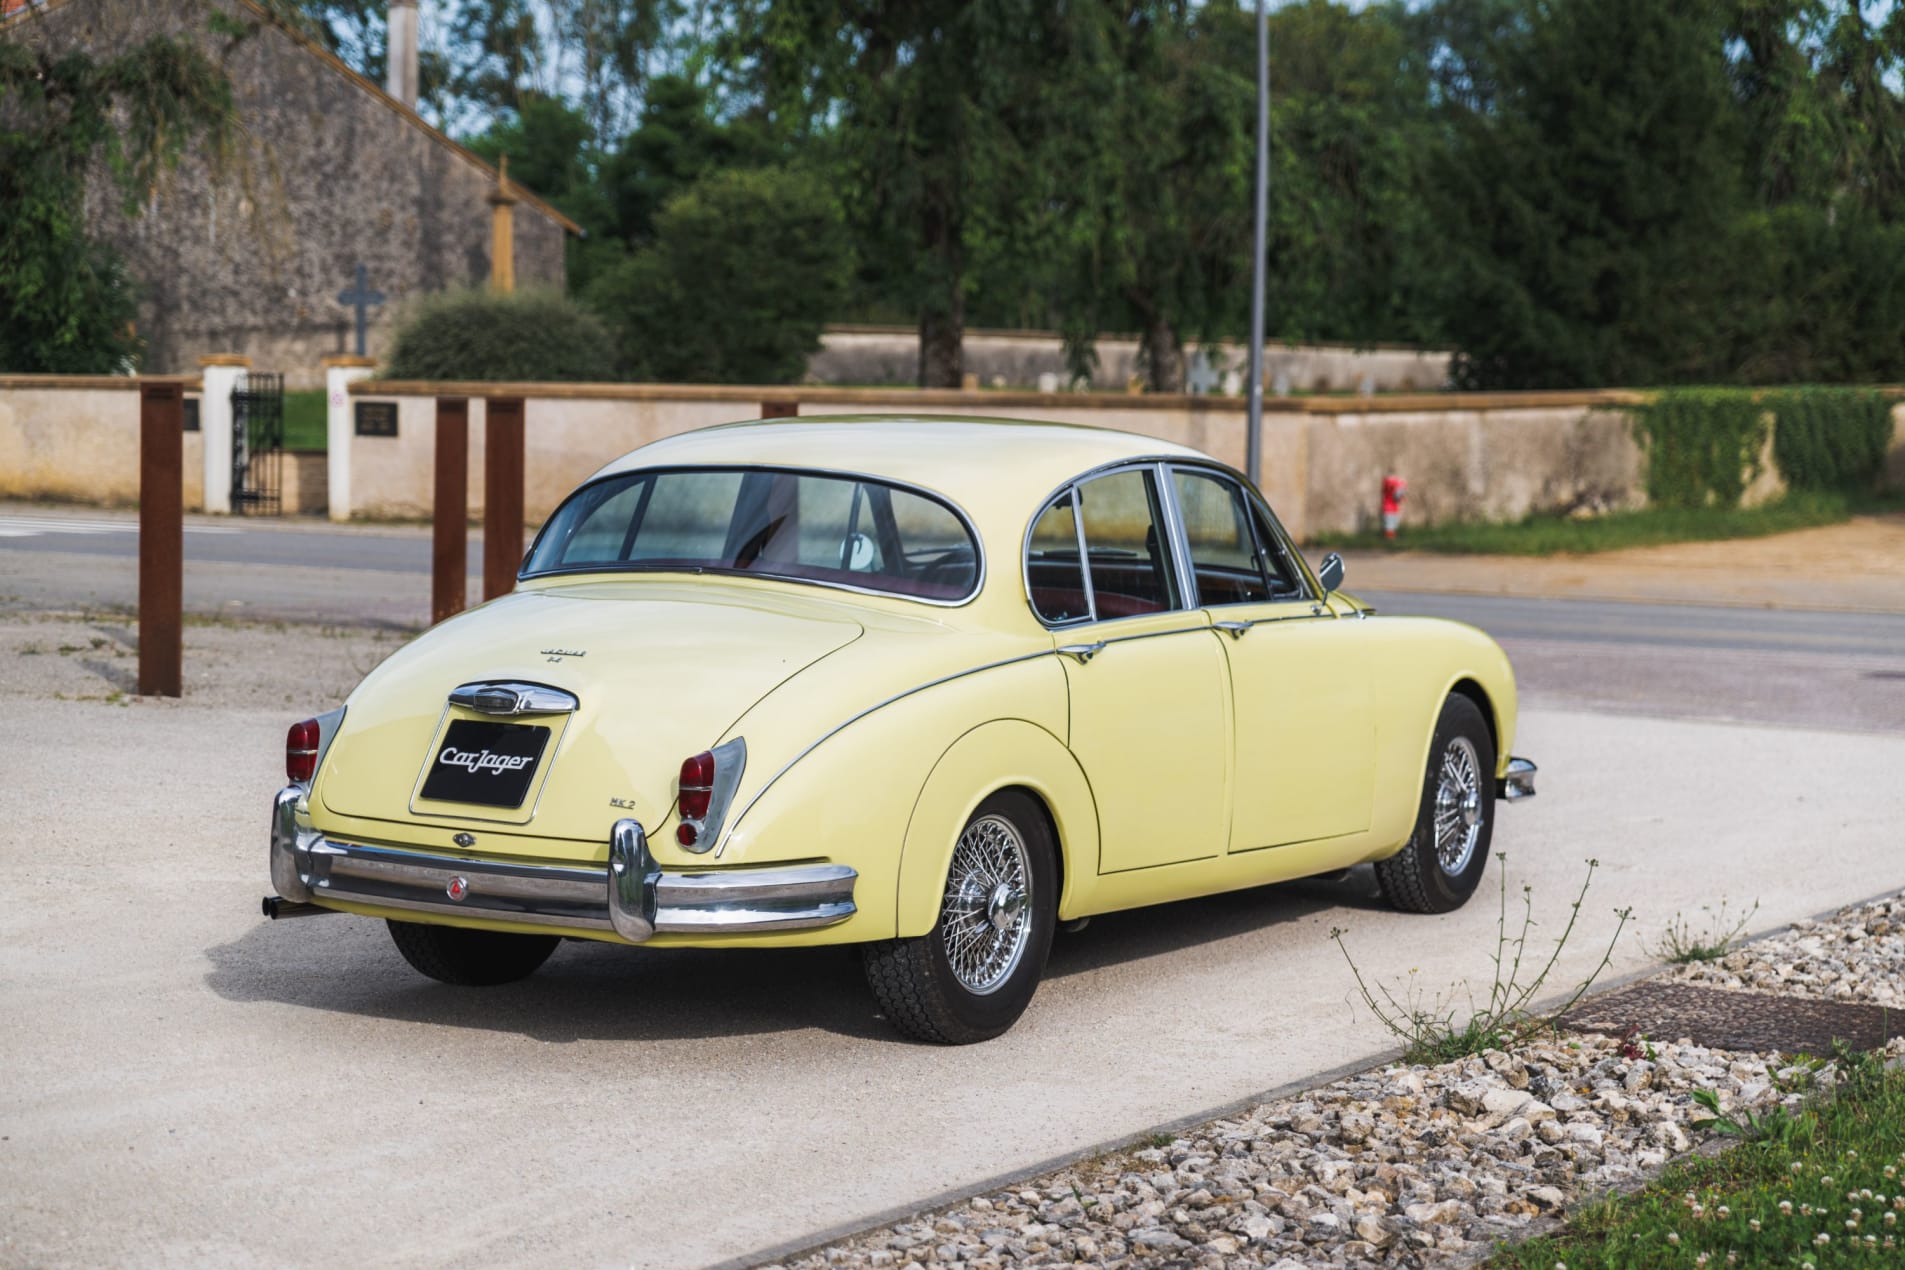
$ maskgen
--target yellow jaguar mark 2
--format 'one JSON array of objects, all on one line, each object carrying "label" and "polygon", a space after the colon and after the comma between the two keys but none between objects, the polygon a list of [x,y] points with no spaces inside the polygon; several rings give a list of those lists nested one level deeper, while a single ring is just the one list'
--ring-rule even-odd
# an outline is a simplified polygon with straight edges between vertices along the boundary
[{"label": "yellow jaguar mark 2", "polygon": [[531,974],[564,937],[641,945],[718,947],[859,944],[873,996],[899,1031],[931,1042],[974,1043],[1009,1029],[1033,997],[1057,925],[1101,913],[1374,864],[1383,893],[1400,909],[1440,913],[1465,903],[1486,868],[1497,802],[1533,794],[1535,765],[1511,756],[1517,695],[1506,655],[1482,632],[1443,620],[1379,616],[1342,590],[1339,558],[1312,570],[1249,482],[1200,452],[1114,431],[1048,424],[908,417],[808,419],[718,426],[653,443],[609,465],[574,492],[541,528],[512,593],[435,627],[372,671],[339,710],[292,726],[270,840],[273,917],[338,911],[385,919],[400,952],[420,973],[451,984],[499,984]]}]

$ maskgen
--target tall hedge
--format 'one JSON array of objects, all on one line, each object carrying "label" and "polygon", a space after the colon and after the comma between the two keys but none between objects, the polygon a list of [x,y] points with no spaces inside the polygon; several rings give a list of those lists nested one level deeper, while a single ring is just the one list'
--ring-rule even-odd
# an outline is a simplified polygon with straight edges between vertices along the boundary
[{"label": "tall hedge", "polygon": [[1649,404],[1633,409],[1635,435],[1647,454],[1647,494],[1653,505],[1674,507],[1737,506],[1746,485],[1757,475],[1770,428],[1774,467],[1790,489],[1860,493],[1873,491],[1884,465],[1893,432],[1891,400],[1875,389],[1813,386],[1774,390],[1691,388],[1662,390]]},{"label": "tall hedge", "polygon": [[443,293],[422,301],[400,324],[385,374],[393,379],[569,382],[607,381],[617,378],[613,341],[600,320],[553,291],[531,291],[508,294],[472,290]]}]

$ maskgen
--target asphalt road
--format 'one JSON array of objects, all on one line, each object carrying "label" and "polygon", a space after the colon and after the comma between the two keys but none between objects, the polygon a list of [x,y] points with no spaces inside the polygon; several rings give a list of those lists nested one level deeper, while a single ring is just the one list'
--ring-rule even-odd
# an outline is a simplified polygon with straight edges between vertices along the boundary
[{"label": "asphalt road", "polygon": [[[494,990],[448,990],[408,971],[377,923],[343,917],[263,924],[265,817],[286,726],[325,654],[338,675],[390,645],[304,623],[187,629],[188,660],[216,647],[221,692],[248,675],[251,698],[58,700],[29,677],[78,673],[125,641],[121,623],[49,621],[43,610],[132,603],[129,534],[68,529],[0,538],[0,623],[43,650],[0,666],[0,1031],[0,1264],[457,1264],[678,1266],[751,1261],[1332,1071],[1385,1052],[1393,1041],[1361,1005],[1330,928],[1341,926],[1364,974],[1435,998],[1487,978],[1497,913],[1490,894],[1442,918],[1393,914],[1375,901],[1367,872],[1104,917],[1062,940],[1029,1015],[1004,1039],[963,1050],[910,1045],[889,1032],[845,952],[659,952],[569,943],[531,981]],[[1612,975],[1643,970],[1667,921],[1727,898],[1762,929],[1905,885],[1896,845],[1905,786],[1905,617],[1384,594],[1384,610],[1443,612],[1494,630],[1514,656],[1525,694],[1518,749],[1542,764],[1542,796],[1504,810],[1498,837],[1511,887],[1532,886],[1542,941],[1560,928],[1591,856],[1602,862],[1551,987],[1586,974],[1628,904],[1636,919],[1614,950]],[[422,533],[247,528],[241,535],[188,534],[188,593],[202,612],[365,623],[417,621],[426,587]]]}]

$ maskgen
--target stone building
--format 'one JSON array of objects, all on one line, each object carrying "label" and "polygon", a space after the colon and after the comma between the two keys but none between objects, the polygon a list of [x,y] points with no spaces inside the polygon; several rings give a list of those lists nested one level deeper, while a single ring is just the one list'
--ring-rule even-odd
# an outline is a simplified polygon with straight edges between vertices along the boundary
[{"label": "stone building", "polygon": [[[44,0],[6,18],[0,36],[108,55],[159,33],[191,36],[224,68],[233,86],[239,135],[226,159],[193,153],[151,191],[141,216],[125,217],[118,192],[102,175],[89,185],[88,229],[117,247],[142,288],[140,331],[149,344],[142,369],[156,373],[195,372],[203,355],[243,353],[257,370],[282,372],[291,388],[322,385],[321,358],[355,352],[354,311],[337,300],[361,263],[385,303],[372,309],[366,350],[373,358],[385,352],[401,306],[430,292],[485,283],[493,275],[491,197],[498,190],[498,172],[416,114],[416,13],[413,0],[394,0],[389,83],[382,89],[251,0]],[[565,235],[579,231],[571,221],[518,186],[513,186],[513,275],[518,288],[563,285]]]}]

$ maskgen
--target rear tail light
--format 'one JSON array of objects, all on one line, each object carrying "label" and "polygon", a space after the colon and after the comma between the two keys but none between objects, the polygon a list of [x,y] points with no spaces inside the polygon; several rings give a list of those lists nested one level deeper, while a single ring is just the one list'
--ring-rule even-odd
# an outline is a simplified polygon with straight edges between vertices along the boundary
[{"label": "rear tail light", "polygon": [[711,752],[703,752],[685,760],[680,768],[678,805],[681,819],[676,838],[684,846],[694,846],[709,814],[712,801],[717,760]]},{"label": "rear tail light", "polygon": [[307,719],[291,725],[287,735],[285,761],[287,778],[294,783],[307,783],[314,777],[320,748],[321,728],[317,719]]},{"label": "rear tail light", "polygon": [[746,764],[746,745],[742,738],[737,737],[709,751],[698,754],[684,761],[680,769],[677,804],[680,817],[675,839],[684,847],[697,853],[708,851],[717,844],[730,803],[740,783]]}]

